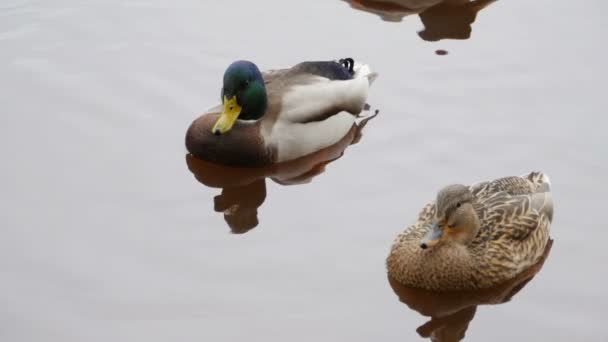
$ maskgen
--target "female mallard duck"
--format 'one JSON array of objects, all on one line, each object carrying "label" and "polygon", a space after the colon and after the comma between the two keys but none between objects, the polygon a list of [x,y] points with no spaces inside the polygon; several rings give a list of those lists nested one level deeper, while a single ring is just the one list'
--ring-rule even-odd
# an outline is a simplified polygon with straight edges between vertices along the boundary
[{"label": "female mallard duck", "polygon": [[198,158],[225,165],[246,167],[263,166],[298,158],[335,144],[350,131],[358,114],[364,109],[369,87],[377,75],[367,66],[347,58],[338,61],[304,62],[290,68],[261,73],[254,63],[247,61],[238,61],[231,64],[225,72],[221,94],[222,104],[195,120],[188,129],[186,136],[186,146],[189,152]]},{"label": "female mallard duck", "polygon": [[424,207],[415,223],[396,238],[386,262],[389,275],[404,285],[438,291],[469,290],[487,288],[511,279],[538,261],[542,256],[549,239],[549,229],[553,213],[549,178],[541,172],[534,172],[526,176],[503,178],[470,186],[450,185],[440,190],[435,201]]}]

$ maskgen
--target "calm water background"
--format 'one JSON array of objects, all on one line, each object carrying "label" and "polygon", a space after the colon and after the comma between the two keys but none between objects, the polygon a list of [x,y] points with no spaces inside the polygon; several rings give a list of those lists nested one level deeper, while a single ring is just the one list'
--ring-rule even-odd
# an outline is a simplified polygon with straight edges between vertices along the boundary
[{"label": "calm water background", "polygon": [[[177,1],[4,1],[0,5],[0,151],[3,157],[0,173],[0,341],[240,341],[324,341],[417,340],[414,329],[426,319],[400,304],[386,281],[384,261],[393,239],[442,185],[452,182],[470,182],[542,169],[552,177],[556,212],[552,233],[556,244],[542,272],[509,304],[480,307],[466,335],[471,341],[552,340],[606,341],[608,334],[604,319],[608,313],[606,201],[607,147],[606,42],[608,35],[606,1],[499,1],[478,14],[470,40],[426,43],[415,32],[423,28],[417,16],[406,17],[402,23],[388,23],[371,14],[353,10],[343,1]],[[264,69],[291,65],[303,60],[331,59],[348,56],[364,60],[380,73],[368,101],[382,113],[368,125],[364,139],[308,185],[285,187],[269,182],[267,200],[260,209],[260,226],[246,235],[231,235],[221,215],[212,211],[212,198],[220,192],[198,184],[185,165],[183,138],[187,126],[201,112],[218,101],[223,70],[233,60],[246,57]],[[435,49],[447,49],[448,56],[435,56]]]}]

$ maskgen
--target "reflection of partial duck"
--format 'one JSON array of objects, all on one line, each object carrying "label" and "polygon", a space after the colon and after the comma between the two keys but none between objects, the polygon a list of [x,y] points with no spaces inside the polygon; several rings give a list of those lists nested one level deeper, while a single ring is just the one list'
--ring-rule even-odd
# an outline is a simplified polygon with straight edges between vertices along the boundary
[{"label": "reflection of partial duck", "polygon": [[261,73],[255,64],[247,61],[238,61],[231,64],[225,72],[222,90],[222,105],[195,120],[188,129],[186,136],[186,145],[189,152],[201,159],[224,165],[243,167],[258,167],[292,160],[313,153],[336,143],[346,135],[365,106],[369,87],[377,75],[368,66],[348,58],[337,61],[303,62],[291,68]]},{"label": "reflection of partial duck", "polygon": [[380,0],[343,0],[350,3],[353,8],[377,14],[385,21],[397,22],[402,20],[403,17],[414,14],[418,14],[426,29],[419,32],[419,36],[423,39],[429,41],[437,41],[443,39],[469,39],[471,32],[471,25],[475,20],[478,12],[497,0]]},{"label": "reflection of partial duck", "polygon": [[222,188],[222,193],[214,198],[214,211],[224,213],[224,218],[233,233],[244,233],[254,228],[258,225],[257,209],[263,204],[266,198],[266,178],[270,178],[277,183],[284,185],[291,185],[307,183],[314,177],[323,172],[327,164],[341,157],[347,147],[357,143],[362,138],[362,132],[368,121],[375,117],[377,113],[354,124],[344,137],[334,144],[309,155],[287,162],[274,164],[259,168],[240,168],[224,166],[208,162],[197,158],[190,154],[185,157],[188,167],[199,182],[209,187]]},{"label": "reflection of partial duck", "polygon": [[387,260],[389,274],[404,285],[441,291],[487,288],[511,279],[539,260],[549,239],[549,229],[553,213],[549,177],[539,172],[534,172],[524,177],[508,177],[469,186],[459,185],[449,185],[438,193],[436,201],[425,206],[419,216],[418,221],[397,237]]},{"label": "reflection of partial duck", "polygon": [[432,341],[441,342],[459,341],[463,339],[469,324],[475,316],[477,306],[487,304],[501,304],[507,302],[525,286],[541,269],[551,250],[552,240],[549,240],[539,261],[514,278],[503,283],[489,288],[469,291],[436,292],[423,289],[408,287],[397,281],[389,275],[389,283],[401,301],[411,309],[416,311],[425,316],[430,316],[431,320],[419,327],[417,331],[421,337],[430,337]]},{"label": "reflection of partial duck", "polygon": [[224,213],[224,219],[233,233],[240,234],[244,233],[256,227],[259,223],[257,215],[257,210],[265,200],[266,196],[266,184],[264,178],[257,180],[250,184],[239,186],[223,188],[221,194],[214,198],[214,211]]},{"label": "reflection of partial duck", "polygon": [[443,39],[469,39],[472,31],[471,25],[475,22],[478,12],[497,0],[477,0],[473,1],[463,0],[461,1],[454,1],[454,4],[447,3],[429,8],[429,9],[419,14],[421,20],[426,28],[418,33],[421,38],[427,41],[437,41]]},{"label": "reflection of partial duck", "polygon": [[382,20],[392,22],[398,22],[402,21],[403,17],[414,14],[417,14],[443,2],[443,0],[342,0],[350,4],[352,8],[363,11],[373,13],[381,17]]}]

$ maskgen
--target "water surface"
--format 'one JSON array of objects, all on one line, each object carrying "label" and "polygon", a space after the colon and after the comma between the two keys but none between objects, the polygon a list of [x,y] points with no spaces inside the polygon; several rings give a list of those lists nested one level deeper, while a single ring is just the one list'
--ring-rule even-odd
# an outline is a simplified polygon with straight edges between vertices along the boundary
[{"label": "water surface", "polygon": [[[552,233],[555,243],[542,271],[508,304],[478,307],[465,335],[470,341],[554,340],[605,341],[608,333],[604,323],[608,307],[606,290],[604,209],[608,166],[606,146],[606,28],[604,1],[497,1],[477,13],[469,39],[423,40],[417,33],[425,28],[418,14],[404,16],[401,22],[385,22],[372,13],[353,9],[344,1],[162,1],[43,1],[5,0],[0,6],[0,108],[1,195],[0,216],[0,339],[8,341],[200,341],[421,340],[415,329],[428,320],[401,304],[387,282],[384,261],[393,239],[445,183],[469,182],[541,170],[551,175],[556,210]],[[212,210],[218,189],[200,186],[185,162],[184,132],[193,119],[218,101],[223,70],[233,59],[248,58],[264,69],[292,65],[303,60],[325,60],[350,56],[368,62],[379,74],[368,101],[382,113],[367,125],[364,138],[307,184],[289,187],[266,181],[266,199],[258,211],[259,226],[243,235],[231,234],[222,215]],[[442,57],[434,53],[439,48],[450,52]]]}]

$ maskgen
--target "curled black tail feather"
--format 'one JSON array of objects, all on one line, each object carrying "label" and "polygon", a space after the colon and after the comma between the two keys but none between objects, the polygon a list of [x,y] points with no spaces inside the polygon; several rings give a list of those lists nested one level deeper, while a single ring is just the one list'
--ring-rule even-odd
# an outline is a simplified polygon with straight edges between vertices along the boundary
[{"label": "curled black tail feather", "polygon": [[344,58],[339,60],[339,63],[343,65],[348,71],[352,76],[354,73],[354,60],[351,58]]}]

